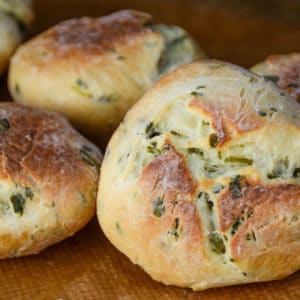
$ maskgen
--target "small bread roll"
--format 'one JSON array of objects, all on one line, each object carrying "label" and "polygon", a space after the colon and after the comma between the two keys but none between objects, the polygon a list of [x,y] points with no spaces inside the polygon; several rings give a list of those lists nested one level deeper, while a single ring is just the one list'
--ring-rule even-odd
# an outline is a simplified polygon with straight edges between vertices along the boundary
[{"label": "small bread roll", "polygon": [[105,17],[74,19],[66,21],[48,30],[19,48],[12,60],[9,75],[9,86],[11,94],[15,101],[34,107],[38,107],[61,112],[83,133],[97,140],[104,140],[120,122],[129,108],[143,95],[145,91],[163,72],[168,71],[181,64],[190,62],[195,58],[203,56],[191,37],[180,27],[162,25],[146,26],[152,16],[142,12],[131,10],[124,10]]},{"label": "small bread roll", "polygon": [[240,67],[217,61],[203,61],[181,67],[161,78],[128,113],[109,143],[101,171],[97,213],[102,229],[109,240],[135,263],[139,265],[155,279],[164,283],[201,290],[220,286],[278,279],[295,272],[300,266],[300,105],[273,83]]},{"label": "small bread roll", "polygon": [[0,258],[15,257],[38,253],[45,248],[70,236],[80,229],[90,220],[94,213],[96,195],[98,183],[98,174],[101,157],[99,150],[92,144],[76,132],[63,117],[58,114],[24,107],[13,103],[6,103],[0,102],[0,220]]},{"label": "small bread roll", "polygon": [[0,61],[0,74],[5,71],[10,57],[13,53],[16,48],[22,40],[23,35],[27,27],[32,22],[33,16],[30,0],[0,0]]},{"label": "small bread roll", "polygon": [[0,0],[0,11],[2,11],[14,18],[22,30],[26,29],[26,27],[30,25],[33,19],[32,2],[32,0]]},{"label": "small bread roll", "polygon": [[0,11],[0,65],[0,74],[6,69],[8,62],[9,58],[17,46],[21,41],[21,34],[18,27],[17,23],[9,16]]},{"label": "small bread roll", "polygon": [[251,70],[257,74],[262,75],[268,79],[273,80],[280,87],[284,89],[300,103],[300,53],[291,53],[293,54],[281,55],[272,55],[267,57],[265,61],[254,66]]}]

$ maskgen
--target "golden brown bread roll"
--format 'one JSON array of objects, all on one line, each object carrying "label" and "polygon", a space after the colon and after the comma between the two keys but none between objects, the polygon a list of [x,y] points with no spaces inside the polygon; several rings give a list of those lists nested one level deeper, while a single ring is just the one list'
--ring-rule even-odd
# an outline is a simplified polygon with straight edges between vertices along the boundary
[{"label": "golden brown bread roll", "polygon": [[278,86],[284,89],[300,103],[300,53],[291,53],[293,54],[281,55],[272,55],[267,57],[265,61],[254,66],[251,70],[257,74],[262,75],[278,84]]},{"label": "golden brown bread roll", "polygon": [[72,235],[86,224],[94,214],[96,193],[98,184],[98,175],[101,158],[99,150],[92,144],[76,132],[63,117],[58,114],[29,108],[17,104],[0,102],[0,109],[0,237],[0,258],[15,257],[38,253],[45,248]]},{"label": "golden brown bread roll", "polygon": [[27,26],[29,26],[32,21],[33,17],[30,0],[0,0],[0,60],[0,74],[5,71],[8,64],[9,59],[13,52],[21,41],[25,30]]},{"label": "golden brown bread roll", "polygon": [[191,37],[180,27],[162,25],[148,26],[151,16],[142,12],[127,9],[105,17],[74,19],[63,22],[43,33],[20,47],[13,58],[11,63],[9,75],[9,85],[11,94],[15,101],[27,105],[61,112],[69,118],[77,128],[87,135],[97,140],[105,140],[120,122],[131,105],[137,101],[150,86],[162,73],[182,64],[190,62],[195,58],[203,56]]},{"label": "golden brown bread roll", "polygon": [[111,139],[107,149],[101,171],[97,213],[102,228],[108,239],[134,263],[138,264],[156,280],[170,284],[201,290],[213,287],[278,279],[286,276],[300,268],[300,106],[296,101],[270,81],[237,66],[217,61],[203,61],[181,67],[161,78],[129,112]]}]

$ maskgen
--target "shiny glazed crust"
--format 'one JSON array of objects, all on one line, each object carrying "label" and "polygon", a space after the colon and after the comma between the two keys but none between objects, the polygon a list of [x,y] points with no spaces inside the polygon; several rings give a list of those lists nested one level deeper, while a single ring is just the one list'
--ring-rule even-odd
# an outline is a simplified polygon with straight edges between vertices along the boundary
[{"label": "shiny glazed crust", "polygon": [[[162,77],[130,111],[111,139],[107,149],[101,171],[97,211],[100,224],[105,234],[114,245],[158,281],[199,290],[220,286],[278,279],[295,272],[300,267],[300,180],[300,156],[299,152],[300,134],[299,104],[287,94],[271,82],[242,68],[223,62],[208,60],[184,66]],[[110,186],[114,186],[113,194]]]},{"label": "shiny glazed crust", "polygon": [[[12,60],[9,75],[9,85],[11,94],[17,102],[33,106],[61,112],[70,119],[73,124],[88,136],[98,140],[105,139],[119,123],[131,105],[135,103],[158,77],[158,67],[160,58],[165,48],[164,38],[161,33],[145,26],[151,19],[150,15],[142,12],[131,10],[125,10],[100,18],[86,18],[68,20],[57,25],[28,42],[19,48]],[[191,56],[196,57],[196,48],[186,35],[186,39],[189,43]]]},{"label": "shiny glazed crust", "polygon": [[0,229],[0,258],[21,256],[38,253],[48,246],[72,235],[86,224],[94,214],[101,155],[98,149],[75,131],[63,117],[58,114],[29,108],[17,104],[1,102],[0,107],[0,215],[1,222]]}]

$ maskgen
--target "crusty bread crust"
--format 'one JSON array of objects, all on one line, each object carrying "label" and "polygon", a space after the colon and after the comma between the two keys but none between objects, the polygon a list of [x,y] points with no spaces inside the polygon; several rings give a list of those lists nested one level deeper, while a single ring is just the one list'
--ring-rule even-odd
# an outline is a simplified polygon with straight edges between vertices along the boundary
[{"label": "crusty bread crust", "polygon": [[[102,166],[97,211],[100,224],[105,234],[113,244],[134,262],[142,267],[155,279],[164,283],[188,287],[198,290],[227,285],[278,279],[288,275],[300,268],[300,181],[300,155],[298,150],[300,141],[300,108],[297,102],[273,83],[240,67],[218,61],[208,60],[184,66],[162,77],[129,112],[109,143]],[[109,189],[114,184],[114,193]]]},{"label": "crusty bread crust", "polygon": [[39,252],[48,246],[72,235],[86,224],[94,214],[98,175],[101,158],[101,154],[96,147],[76,132],[63,117],[56,113],[36,110],[12,103],[0,103],[0,192],[1,196],[0,211],[1,224],[0,229],[0,258],[28,255]]}]

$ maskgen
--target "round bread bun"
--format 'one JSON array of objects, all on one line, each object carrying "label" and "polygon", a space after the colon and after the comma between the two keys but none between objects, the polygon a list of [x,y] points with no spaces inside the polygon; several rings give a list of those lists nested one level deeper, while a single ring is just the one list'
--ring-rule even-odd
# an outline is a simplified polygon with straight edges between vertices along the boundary
[{"label": "round bread bun", "polygon": [[201,290],[220,286],[278,279],[296,271],[300,265],[300,105],[273,83],[245,69],[223,62],[207,60],[184,66],[162,77],[128,113],[109,143],[101,170],[97,212],[101,226],[108,239],[134,263],[139,265],[155,279],[161,282]]},{"label": "round bread bun", "polygon": [[73,129],[65,118],[56,113],[32,109],[17,104],[0,102],[0,109],[0,212],[0,258],[15,257],[38,253],[45,248],[72,235],[86,224],[94,214],[98,180],[98,174],[101,155],[98,149]]},{"label": "round bread bun", "polygon": [[284,89],[300,103],[300,53],[291,53],[293,54],[281,55],[272,55],[267,57],[265,61],[254,66],[251,70],[256,73],[260,75],[264,76],[268,79],[273,80],[280,87]]},{"label": "round bread bun", "polygon": [[25,33],[26,29],[31,23],[33,18],[32,5],[31,0],[0,0],[0,34],[1,38],[0,43],[0,74],[6,70],[8,63],[10,57],[13,53],[22,40],[23,34]]},{"label": "round bread bun", "polygon": [[17,23],[9,16],[4,13],[0,11],[0,38],[1,36],[0,43],[0,74],[5,70],[8,64],[9,57],[10,57],[15,49],[21,41],[21,34],[18,27]]},{"label": "round bread bun", "polygon": [[96,140],[105,140],[117,126],[131,105],[135,103],[161,74],[181,64],[190,62],[195,58],[203,56],[191,37],[182,29],[176,26],[146,26],[152,16],[142,12],[131,10],[125,10],[100,18],[86,18],[68,20],[59,24],[38,36],[20,47],[12,59],[9,75],[9,86],[12,97],[15,101],[31,106],[62,112],[84,134]]},{"label": "round bread bun", "polygon": [[0,10],[13,17],[19,25],[23,31],[26,27],[26,26],[30,25],[33,20],[32,1],[33,0],[0,0]]}]

